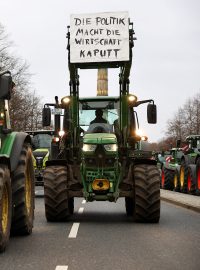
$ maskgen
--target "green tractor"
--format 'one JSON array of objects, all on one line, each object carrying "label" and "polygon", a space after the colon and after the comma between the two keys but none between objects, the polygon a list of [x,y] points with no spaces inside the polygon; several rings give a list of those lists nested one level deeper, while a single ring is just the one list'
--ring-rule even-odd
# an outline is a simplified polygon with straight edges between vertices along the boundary
[{"label": "green tractor", "polygon": [[32,141],[33,159],[33,163],[35,171],[35,185],[38,186],[42,186],[44,185],[43,178],[43,173],[45,168],[46,160],[47,162],[50,158],[50,151],[52,138],[54,134],[54,131],[50,130],[39,130],[35,131],[27,131],[27,132],[31,137]]},{"label": "green tractor", "polygon": [[[51,106],[55,106],[55,136],[52,142],[51,151],[54,158],[46,162],[46,168],[44,172],[44,189],[45,211],[47,221],[65,221],[73,214],[74,208],[74,197],[84,197],[87,202],[98,201],[104,201],[115,202],[121,197],[125,197],[125,206],[127,215],[132,217],[136,222],[151,222],[155,223],[159,222],[160,214],[160,186],[159,171],[156,164],[156,160],[152,156],[152,152],[142,143],[142,139],[147,139],[142,136],[137,135],[137,131],[139,123],[135,108],[141,104],[148,103],[147,110],[148,123],[156,124],[156,106],[153,100],[137,100],[137,97],[129,93],[129,78],[132,61],[132,48],[134,45],[134,35],[133,24],[129,23],[127,28],[129,41],[128,46],[129,58],[125,61],[117,61],[89,62],[75,63],[71,61],[71,53],[73,46],[70,42],[70,30],[67,34],[68,40],[68,44],[70,83],[70,94],[59,101],[58,97],[55,97],[55,103],[44,104],[43,113],[43,126],[49,126],[51,121]],[[119,96],[100,96],[84,98],[79,97],[79,80],[78,69],[94,69],[105,68],[120,68],[119,79]],[[62,115],[58,114],[60,108],[63,110]]]},{"label": "green tractor", "polygon": [[180,186],[179,185],[179,180],[181,159],[183,155],[183,152],[181,148],[176,147],[171,149],[167,152],[166,151],[165,159],[163,162],[161,172],[161,188],[168,190],[172,190],[179,191]]},{"label": "green tractor", "polygon": [[181,158],[180,176],[179,180],[180,184],[180,189],[182,192],[200,195],[200,135],[191,135],[186,137],[185,145],[184,149],[184,153]]},{"label": "green tractor", "polygon": [[12,132],[10,124],[9,111],[9,102],[14,83],[12,81],[11,72],[8,71],[0,73],[0,252],[4,251],[9,240],[10,234],[15,235],[26,235],[31,234],[33,226],[34,212],[34,170],[32,160],[32,152],[30,147],[31,139],[29,135],[23,132]]}]

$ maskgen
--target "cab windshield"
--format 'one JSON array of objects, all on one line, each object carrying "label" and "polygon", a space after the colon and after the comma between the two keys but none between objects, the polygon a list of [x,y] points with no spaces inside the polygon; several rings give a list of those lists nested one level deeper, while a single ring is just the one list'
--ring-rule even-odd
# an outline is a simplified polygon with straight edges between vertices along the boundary
[{"label": "cab windshield", "polygon": [[97,123],[101,123],[101,125],[108,126],[113,125],[114,121],[119,119],[119,100],[108,100],[102,101],[104,100],[91,101],[87,101],[83,100],[85,101],[80,101],[79,106],[79,124],[81,128],[85,131],[88,131],[91,126]]},{"label": "cab windshield", "polygon": [[189,148],[198,148],[199,150],[200,146],[200,139],[198,138],[194,138],[186,140],[188,141]]},{"label": "cab windshield", "polygon": [[34,135],[32,141],[34,148],[50,148],[51,144],[52,136],[48,134],[36,134],[38,135]]}]

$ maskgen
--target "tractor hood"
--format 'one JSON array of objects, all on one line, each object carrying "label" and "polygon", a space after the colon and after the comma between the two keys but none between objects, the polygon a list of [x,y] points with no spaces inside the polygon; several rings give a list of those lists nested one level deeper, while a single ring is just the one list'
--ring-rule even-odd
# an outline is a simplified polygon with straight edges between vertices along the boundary
[{"label": "tractor hood", "polygon": [[107,133],[92,133],[88,134],[85,134],[83,138],[83,143],[86,144],[116,144],[117,142],[116,136],[115,134]]},{"label": "tractor hood", "polygon": [[33,151],[33,155],[35,158],[39,157],[43,157],[44,158],[48,153],[49,155],[49,150],[46,148],[39,148],[41,149],[37,149]]}]

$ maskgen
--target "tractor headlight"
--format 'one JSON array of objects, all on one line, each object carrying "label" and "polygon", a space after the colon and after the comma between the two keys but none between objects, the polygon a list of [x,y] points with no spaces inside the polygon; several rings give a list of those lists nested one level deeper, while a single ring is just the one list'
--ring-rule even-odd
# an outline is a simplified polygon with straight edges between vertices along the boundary
[{"label": "tractor headlight", "polygon": [[148,137],[144,135],[142,135],[141,138],[142,141],[147,141],[148,139]]},{"label": "tractor headlight", "polygon": [[65,131],[64,130],[60,130],[58,133],[60,137],[63,137],[65,135]]},{"label": "tractor headlight", "polygon": [[128,102],[129,106],[133,107],[134,106],[136,105],[137,101],[137,97],[134,95],[129,95],[128,98]]},{"label": "tractor headlight", "polygon": [[61,103],[64,105],[68,105],[70,102],[70,97],[66,96],[61,99]]},{"label": "tractor headlight", "polygon": [[60,141],[60,138],[58,137],[54,137],[52,140],[53,143],[56,143]]},{"label": "tractor headlight", "polygon": [[96,148],[96,145],[94,144],[83,144],[82,150],[85,152],[94,152]]},{"label": "tractor headlight", "polygon": [[137,129],[136,131],[136,135],[141,137],[144,136],[144,132],[140,129]]},{"label": "tractor headlight", "polygon": [[117,150],[117,144],[107,144],[105,145],[104,146],[105,150],[111,152],[116,152]]}]

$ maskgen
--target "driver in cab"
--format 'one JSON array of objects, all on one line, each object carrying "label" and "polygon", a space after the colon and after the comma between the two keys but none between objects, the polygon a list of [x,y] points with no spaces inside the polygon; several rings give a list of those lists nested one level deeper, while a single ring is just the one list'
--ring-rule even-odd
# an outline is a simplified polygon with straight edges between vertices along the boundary
[{"label": "driver in cab", "polygon": [[92,122],[91,120],[90,124],[99,123],[106,123],[107,125],[108,121],[107,120],[103,118],[103,113],[102,109],[97,109],[95,112],[96,117]]}]

